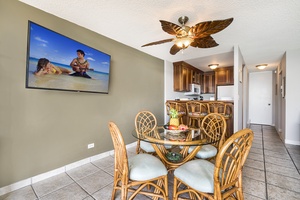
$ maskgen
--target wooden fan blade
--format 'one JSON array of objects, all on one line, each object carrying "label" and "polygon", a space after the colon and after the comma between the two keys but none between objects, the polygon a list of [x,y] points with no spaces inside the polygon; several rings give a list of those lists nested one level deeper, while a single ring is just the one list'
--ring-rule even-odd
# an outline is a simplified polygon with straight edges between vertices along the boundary
[{"label": "wooden fan blade", "polygon": [[183,29],[182,31],[181,26],[178,25],[171,22],[166,21],[162,20],[160,20],[162,28],[165,32],[169,33],[169,34],[177,36],[178,35],[182,35]]},{"label": "wooden fan blade", "polygon": [[194,41],[189,45],[191,46],[199,48],[209,48],[218,46],[220,44],[216,43],[216,42],[211,36],[207,36],[209,37],[199,38],[194,39]]},{"label": "wooden fan blade", "polygon": [[175,44],[171,47],[170,52],[170,54],[174,55],[182,49]]},{"label": "wooden fan blade", "polygon": [[194,38],[199,38],[206,37],[212,34],[214,34],[221,31],[231,24],[233,20],[233,18],[229,18],[229,19],[222,20],[208,21],[199,23],[194,26],[190,29],[190,31],[194,36]]},{"label": "wooden fan blade", "polygon": [[173,38],[171,39],[167,39],[154,42],[149,43],[142,46],[142,47],[154,45],[160,44],[173,41],[175,39]]}]

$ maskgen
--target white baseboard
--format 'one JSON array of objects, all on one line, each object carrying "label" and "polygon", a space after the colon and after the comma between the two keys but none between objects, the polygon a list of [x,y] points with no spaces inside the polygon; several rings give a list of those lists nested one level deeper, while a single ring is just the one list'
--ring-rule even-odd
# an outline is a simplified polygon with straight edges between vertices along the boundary
[{"label": "white baseboard", "polygon": [[[36,176],[28,178],[4,187],[0,188],[0,196],[30,185],[46,179],[60,174],[75,168],[103,158],[110,156],[114,154],[114,150],[112,150],[87,158],[86,158],[64,166]],[[126,149],[136,146],[136,142],[126,145]]]},{"label": "white baseboard", "polygon": [[286,145],[287,144],[296,145],[300,145],[300,141],[289,140],[285,140]]}]

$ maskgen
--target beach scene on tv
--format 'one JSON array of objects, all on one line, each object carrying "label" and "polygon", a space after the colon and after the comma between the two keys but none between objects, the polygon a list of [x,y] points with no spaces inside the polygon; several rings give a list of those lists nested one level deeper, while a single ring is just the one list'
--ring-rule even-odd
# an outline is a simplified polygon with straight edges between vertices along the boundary
[{"label": "beach scene on tv", "polygon": [[32,22],[29,22],[28,57],[27,62],[27,73],[26,86],[30,88],[51,89],[76,91],[91,92],[108,93],[109,85],[110,61],[110,55],[104,53],[81,43],[43,27]]}]

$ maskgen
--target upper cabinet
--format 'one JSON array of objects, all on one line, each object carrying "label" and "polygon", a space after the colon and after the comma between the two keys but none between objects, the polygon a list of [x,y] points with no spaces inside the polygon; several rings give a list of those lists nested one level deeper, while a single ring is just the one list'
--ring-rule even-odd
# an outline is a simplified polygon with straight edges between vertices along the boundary
[{"label": "upper cabinet", "polygon": [[182,92],[186,92],[189,91],[189,84],[193,84],[191,83],[197,84],[201,84],[201,77],[203,72],[189,64],[182,61],[178,62],[173,63],[174,68],[173,73],[174,71],[174,91]]},{"label": "upper cabinet", "polygon": [[217,68],[215,71],[215,84],[218,85],[233,85],[234,83],[234,74],[233,67],[224,67],[222,68]]},{"label": "upper cabinet", "polygon": [[213,71],[209,72],[205,72],[203,75],[203,84],[201,85],[202,93],[205,94],[211,94],[215,93],[215,72]]}]

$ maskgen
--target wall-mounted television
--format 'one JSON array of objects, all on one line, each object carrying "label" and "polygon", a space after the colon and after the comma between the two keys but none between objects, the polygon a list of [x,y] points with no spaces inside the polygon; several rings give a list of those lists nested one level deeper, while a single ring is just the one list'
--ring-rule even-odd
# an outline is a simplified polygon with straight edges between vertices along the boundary
[{"label": "wall-mounted television", "polygon": [[29,21],[28,24],[27,64],[26,77],[26,88],[37,89],[60,90],[82,92],[103,93],[107,94],[109,89],[110,68],[111,56],[98,50],[76,41],[33,22]]}]

